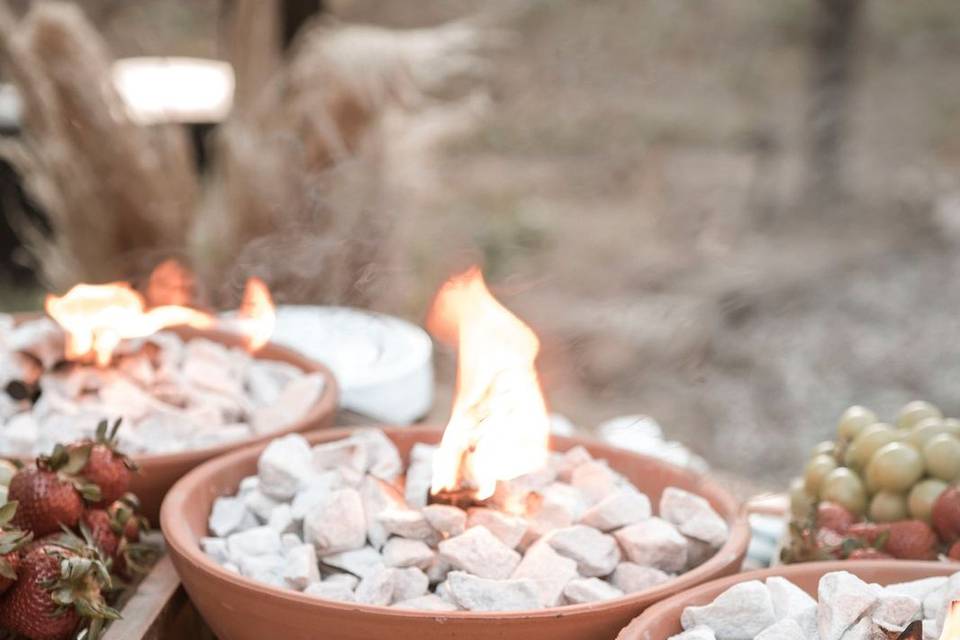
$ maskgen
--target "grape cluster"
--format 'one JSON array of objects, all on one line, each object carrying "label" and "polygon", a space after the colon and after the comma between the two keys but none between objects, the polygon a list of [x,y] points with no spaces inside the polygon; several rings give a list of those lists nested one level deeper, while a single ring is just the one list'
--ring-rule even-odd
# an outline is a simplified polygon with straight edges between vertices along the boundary
[{"label": "grape cluster", "polygon": [[946,488],[960,479],[960,420],[944,417],[940,409],[928,402],[916,401],[901,407],[894,424],[882,423],[870,409],[854,405],[844,412],[838,423],[836,440],[823,442],[814,447],[802,477],[794,480],[791,486],[791,508],[796,519],[805,517],[820,500],[839,504],[856,516],[882,523],[899,521],[910,518],[929,522],[933,504]]}]

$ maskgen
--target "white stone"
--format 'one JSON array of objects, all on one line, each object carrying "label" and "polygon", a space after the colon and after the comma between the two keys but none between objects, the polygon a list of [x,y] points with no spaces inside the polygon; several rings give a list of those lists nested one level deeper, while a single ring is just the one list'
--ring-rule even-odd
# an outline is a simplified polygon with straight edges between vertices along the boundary
[{"label": "white stone", "polygon": [[436,554],[424,541],[393,537],[388,540],[382,550],[383,559],[386,566],[399,568],[416,567],[423,569],[429,568],[433,562]]},{"label": "white stone", "polygon": [[265,494],[257,488],[242,495],[243,502],[247,509],[256,516],[260,521],[264,523],[268,521],[272,512],[281,502]]},{"label": "white stone", "polygon": [[259,488],[266,494],[278,500],[291,500],[305,479],[312,475],[310,445],[302,435],[291,434],[272,441],[263,452],[258,461]]},{"label": "white stone", "polygon": [[454,571],[449,574],[446,584],[452,598],[459,607],[471,611],[524,611],[538,608],[539,604],[537,590],[534,582],[528,579],[510,580],[501,580],[487,579],[459,571]]},{"label": "white stone", "polygon": [[550,533],[546,540],[558,553],[577,562],[579,573],[586,577],[606,576],[612,573],[621,559],[621,554],[619,546],[614,538],[595,529],[584,525],[574,525],[574,526],[556,530]]},{"label": "white stone", "polygon": [[685,567],[687,559],[687,541],[673,525],[658,517],[652,517],[645,520],[618,530],[613,534],[629,560],[637,564],[654,567],[667,572],[679,572]]},{"label": "white stone", "polygon": [[684,571],[688,571],[701,565],[714,556],[717,552],[717,548],[706,542],[688,536],[684,536],[687,543],[687,560]]},{"label": "white stone", "polygon": [[443,559],[438,555],[435,556],[429,567],[426,569],[426,573],[431,584],[436,584],[444,581],[452,567],[451,568],[450,563]]},{"label": "white stone", "polygon": [[291,515],[297,520],[303,520],[309,512],[326,501],[334,490],[341,488],[341,482],[340,475],[334,471],[322,474],[311,474],[303,480],[302,486],[298,489],[291,502]]},{"label": "white stone", "polygon": [[425,573],[416,567],[388,569],[392,572],[393,590],[391,602],[396,602],[408,600],[422,596],[427,594],[429,586],[429,581]]},{"label": "white stone", "polygon": [[922,623],[922,636],[923,640],[938,640],[941,634],[941,631],[935,619],[928,620],[926,618]]},{"label": "white stone", "polygon": [[349,588],[352,592],[358,585],[360,580],[357,576],[347,573],[336,573],[324,579],[324,583],[331,584],[339,584]]},{"label": "white stone", "polygon": [[393,442],[379,428],[361,428],[355,430],[351,438],[364,443],[368,453],[367,472],[376,477],[389,482],[401,474],[403,470],[403,464],[398,450]]},{"label": "white stone", "polygon": [[282,576],[288,586],[297,590],[303,590],[309,585],[320,580],[320,576],[315,548],[309,544],[303,544],[286,551],[285,562],[283,569]]},{"label": "white stone", "polygon": [[362,548],[328,555],[322,557],[322,562],[327,565],[350,573],[362,578],[372,573],[376,573],[385,568],[382,557],[374,548],[367,546]]},{"label": "white stone", "polygon": [[318,401],[324,389],[324,378],[318,373],[299,376],[287,384],[274,404],[255,408],[250,418],[250,424],[255,433],[263,434],[278,430],[288,426],[303,418],[307,413]]},{"label": "white stone", "polygon": [[734,640],[750,640],[777,621],[769,592],[764,584],[756,580],[751,580],[733,586],[716,598],[713,603],[704,606],[686,607],[681,616],[681,623],[684,629],[690,629],[703,624],[712,629],[719,638]]},{"label": "white stone", "polygon": [[431,504],[421,509],[421,511],[433,529],[444,537],[450,537],[462,534],[466,530],[467,517],[467,513],[461,509],[451,505]]},{"label": "white stone", "polygon": [[325,599],[338,601],[353,602],[356,600],[353,590],[344,584],[324,582],[316,582],[309,585],[302,593]]},{"label": "white stone", "polygon": [[367,449],[363,443],[351,438],[317,444],[312,449],[312,463],[315,471],[322,472],[336,470],[349,469],[358,474],[362,474],[366,472],[368,460]]},{"label": "white stone", "polygon": [[777,576],[771,576],[764,581],[770,594],[776,616],[779,619],[799,616],[811,607],[817,607],[817,601],[806,592],[787,579]]},{"label": "white stone", "polygon": [[236,574],[240,574],[240,569],[238,565],[232,562],[228,562],[223,564],[223,568]]},{"label": "white stone", "polygon": [[886,593],[905,595],[912,597],[922,602],[928,595],[944,587],[948,582],[949,578],[945,576],[937,576],[908,582],[891,584],[885,587]]},{"label": "white stone", "polygon": [[223,564],[229,561],[229,554],[226,540],[218,537],[204,537],[200,539],[201,548],[205,554],[209,556],[219,564]]},{"label": "white stone", "polygon": [[843,632],[840,636],[841,640],[880,640],[887,635],[868,618],[864,617]]},{"label": "white stone", "polygon": [[659,508],[659,516],[675,525],[685,535],[706,542],[715,547],[720,547],[727,540],[729,533],[728,525],[720,515],[712,508],[707,500],[695,494],[673,487],[667,487],[661,497]]},{"label": "white stone", "polygon": [[300,536],[294,533],[283,533],[281,536],[281,544],[284,551],[286,551],[304,543]]},{"label": "white stone", "polygon": [[470,508],[467,513],[467,528],[478,526],[483,526],[510,548],[517,548],[527,529],[528,525],[525,519],[488,508]]},{"label": "white stone", "polygon": [[569,581],[565,588],[563,594],[569,604],[581,604],[608,600],[620,597],[624,595],[622,591],[604,581],[597,578],[580,578]]},{"label": "white stone", "polygon": [[440,557],[449,563],[452,567],[466,571],[482,578],[497,579],[507,579],[520,562],[521,557],[517,552],[505,545],[484,527],[478,526],[469,529],[459,536],[450,538],[439,543]]},{"label": "white stone", "polygon": [[377,520],[387,532],[401,537],[426,541],[435,540],[436,533],[421,512],[411,509],[390,507],[380,512],[377,516]]},{"label": "white stone", "polygon": [[670,575],[653,567],[642,566],[631,562],[621,562],[617,566],[611,577],[612,584],[625,593],[634,593],[662,584],[670,579]]},{"label": "white stone", "polygon": [[616,474],[609,468],[605,462],[597,461],[590,461],[576,467],[573,471],[570,484],[582,494],[589,506],[595,504],[617,491],[618,478]]},{"label": "white stone", "polygon": [[826,574],[821,579],[818,586],[818,629],[820,640],[840,640],[846,630],[852,626],[877,600],[877,593],[872,587],[852,574],[845,571],[839,571]]},{"label": "white stone", "polygon": [[271,527],[278,531],[281,535],[292,533],[297,530],[297,524],[292,515],[291,506],[285,503],[279,505],[273,510],[267,523]]},{"label": "white stone", "polygon": [[279,533],[268,526],[260,526],[232,534],[227,537],[228,552],[232,562],[240,564],[240,560],[245,557],[273,555],[279,555],[283,552]]},{"label": "white stone", "polygon": [[578,577],[576,561],[558,554],[548,543],[542,541],[532,545],[526,552],[511,576],[512,579],[530,579],[534,581],[541,606],[546,607],[552,607],[560,605],[564,589],[569,581]]},{"label": "white stone", "polygon": [[670,637],[668,640],[717,640],[713,630],[705,626],[701,625]]},{"label": "white stone", "polygon": [[230,534],[257,526],[256,518],[249,512],[242,499],[233,497],[218,497],[214,501],[208,524],[210,531],[218,537],[224,537]]},{"label": "white stone", "polygon": [[887,631],[898,632],[904,631],[908,624],[922,616],[922,602],[911,596],[881,591],[878,600],[869,612],[870,619],[878,626]]},{"label": "white stone", "polygon": [[788,618],[780,621],[768,627],[756,636],[754,640],[811,640],[804,635],[803,630],[795,620]]},{"label": "white stone", "polygon": [[580,518],[581,523],[606,532],[641,521],[650,517],[652,513],[650,500],[646,495],[629,489],[619,489],[585,511]]},{"label": "white stone", "polygon": [[254,475],[255,476],[246,476],[239,483],[237,496],[242,496],[249,492],[259,488],[259,477]]},{"label": "white stone", "polygon": [[389,536],[389,533],[378,518],[381,513],[389,509],[401,509],[405,508],[403,497],[395,488],[384,481],[368,474],[363,480],[360,487],[360,492],[364,508],[368,539],[375,548],[381,548]]},{"label": "white stone", "polygon": [[564,482],[571,483],[573,471],[582,464],[592,461],[593,459],[591,455],[583,446],[577,445],[559,455],[556,464],[556,470],[558,478]]},{"label": "white stone", "polygon": [[334,491],[327,501],[311,510],[304,519],[304,540],[314,545],[319,555],[324,556],[334,553],[362,548],[366,542],[366,523],[360,494],[356,490],[347,488]]},{"label": "white stone", "polygon": [[[432,449],[428,458],[420,458],[416,457],[418,445],[415,445],[411,454],[411,462],[407,469],[405,480],[405,501],[411,508],[421,508],[427,505],[432,478]],[[424,452],[418,455],[426,455]]]},{"label": "white stone", "polygon": [[279,587],[287,586],[282,576],[285,560],[281,555],[249,555],[240,557],[237,563],[241,574],[255,580]]},{"label": "white stone", "polygon": [[395,570],[391,569],[385,569],[368,574],[362,578],[354,593],[357,603],[385,606],[390,604],[393,598]]},{"label": "white stone", "polygon": [[434,594],[429,594],[419,597],[395,603],[391,606],[401,609],[433,611],[454,611],[459,610],[457,606]]}]

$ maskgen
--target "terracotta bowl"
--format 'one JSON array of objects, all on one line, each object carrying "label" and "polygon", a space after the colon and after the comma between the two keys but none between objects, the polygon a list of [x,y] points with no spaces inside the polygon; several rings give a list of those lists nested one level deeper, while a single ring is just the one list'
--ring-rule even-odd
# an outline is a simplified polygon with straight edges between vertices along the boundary
[{"label": "terracotta bowl", "polygon": [[735,584],[752,580],[763,580],[771,576],[780,576],[790,580],[816,598],[818,584],[821,577],[829,572],[845,570],[868,582],[885,585],[937,576],[948,576],[960,570],[960,565],[953,563],[887,560],[866,561],[838,561],[806,563],[782,566],[744,573],[706,583],[673,596],[647,609],[637,618],[621,631],[615,640],[666,640],[670,637],[681,632],[680,617],[685,607],[707,605],[723,592]]},{"label": "terracotta bowl", "polygon": [[[140,454],[131,456],[139,466],[139,473],[135,475],[131,489],[141,500],[144,515],[154,524],[158,522],[161,504],[168,489],[179,479],[199,464],[228,452],[248,445],[265,444],[275,438],[289,433],[328,428],[333,424],[338,403],[339,393],[337,383],[331,371],[323,365],[307,358],[292,350],[268,342],[254,356],[260,359],[275,360],[294,365],[307,373],[320,373],[324,378],[325,384],[320,398],[305,416],[290,425],[264,435],[206,448],[166,454]],[[242,338],[229,332],[185,327],[170,329],[186,341],[192,338],[205,338],[231,346],[242,347]]]},{"label": "terracotta bowl", "polygon": [[[733,573],[740,567],[750,536],[745,514],[733,497],[709,479],[655,459],[584,439],[553,437],[551,446],[559,452],[580,444],[598,458],[605,459],[657,502],[665,487],[675,486],[703,495],[731,525],[731,537],[715,556],[703,565],[660,586],[611,601],[537,611],[493,613],[453,612],[447,613],[404,611],[384,607],[329,601],[262,584],[223,569],[199,550],[199,539],[207,533],[207,520],[215,497],[234,494],[242,477],[256,473],[257,459],[264,446],[251,447],[208,462],[184,477],[170,490],[162,508],[161,526],[174,562],[192,601],[220,640],[257,640],[268,637],[289,640],[313,640],[319,637],[349,640],[432,640],[436,639],[505,640],[610,640],[632,618],[653,603],[705,581]],[[384,428],[405,458],[415,442],[438,443],[442,431],[429,427]],[[350,430],[333,430],[308,435],[312,444],[346,437]]]}]

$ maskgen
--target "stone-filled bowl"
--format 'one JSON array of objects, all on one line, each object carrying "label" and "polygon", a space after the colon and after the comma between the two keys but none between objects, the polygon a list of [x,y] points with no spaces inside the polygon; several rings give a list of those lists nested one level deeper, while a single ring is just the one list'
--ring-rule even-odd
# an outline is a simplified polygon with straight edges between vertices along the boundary
[{"label": "stone-filled bowl", "polygon": [[[306,374],[319,373],[324,377],[324,387],[320,397],[311,409],[300,419],[284,427],[263,435],[209,447],[165,454],[142,453],[130,455],[139,467],[139,472],[133,476],[131,490],[141,500],[142,512],[154,526],[158,522],[161,504],[166,493],[175,482],[201,463],[226,453],[250,445],[265,444],[273,439],[290,433],[329,428],[333,425],[339,399],[339,387],[333,374],[325,365],[309,359],[295,351],[272,343],[267,343],[253,355],[257,358],[284,362],[299,368]],[[233,333],[211,329],[197,329],[186,327],[174,327],[167,330],[178,334],[182,339],[203,338],[233,347],[243,347],[243,338]],[[29,462],[22,457],[21,462]]]},{"label": "stone-filled bowl", "polygon": [[865,560],[861,561],[831,561],[794,564],[753,571],[711,581],[673,596],[647,609],[620,632],[615,640],[664,640],[683,631],[679,620],[683,611],[687,606],[701,606],[711,603],[722,593],[736,584],[753,580],[762,580],[774,576],[786,578],[816,598],[819,580],[827,573],[838,571],[847,571],[867,582],[886,585],[938,576],[948,576],[960,570],[960,565],[954,563],[892,560]]},{"label": "stone-filled bowl", "polygon": [[[554,436],[550,447],[561,452],[579,444],[626,476],[656,503],[665,487],[674,486],[702,495],[730,525],[730,538],[708,562],[659,586],[605,602],[523,612],[422,612],[326,600],[260,583],[224,569],[202,552],[198,542],[207,532],[207,518],[216,497],[234,494],[242,477],[256,473],[257,459],[264,446],[254,446],[205,463],[180,480],[168,493],[161,512],[161,526],[174,562],[190,597],[219,640],[259,640],[267,637],[288,640],[313,640],[319,637],[348,640],[465,640],[612,640],[621,628],[649,605],[710,579],[732,574],[740,568],[750,538],[745,512],[731,495],[708,477],[699,475],[659,460],[582,438]],[[384,428],[385,434],[394,442],[407,462],[410,450],[417,441],[435,445],[441,438],[441,430],[428,427]],[[308,439],[314,444],[347,437],[349,430],[341,429],[309,434]]]}]

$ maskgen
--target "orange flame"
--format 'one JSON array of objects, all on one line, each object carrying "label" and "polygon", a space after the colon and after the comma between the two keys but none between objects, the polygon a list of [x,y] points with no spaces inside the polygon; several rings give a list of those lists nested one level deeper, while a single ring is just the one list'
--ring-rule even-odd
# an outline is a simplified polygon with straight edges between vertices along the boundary
[{"label": "orange flame", "polygon": [[960,600],[953,600],[949,606],[947,615],[944,621],[943,629],[939,640],[960,640]]},{"label": "orange flame", "polygon": [[191,308],[177,305],[165,305],[146,310],[143,297],[124,281],[100,285],[78,284],[62,296],[48,295],[45,304],[46,311],[66,332],[66,357],[70,360],[86,360],[92,357],[99,366],[106,366],[110,362],[113,352],[123,339],[147,337],[167,327],[179,325],[206,327],[212,324],[213,320],[209,315]]},{"label": "orange flame", "polygon": [[270,338],[274,330],[276,322],[276,316],[275,309],[270,292],[266,284],[260,279],[256,277],[250,277],[247,282],[238,315],[241,327],[246,338],[248,351],[254,352],[260,349]]},{"label": "orange flame", "polygon": [[196,299],[195,288],[195,281],[192,273],[175,259],[171,258],[163,261],[154,268],[149,277],[146,293],[147,304],[151,307],[166,305],[190,306]]},{"label": "orange flame", "polygon": [[433,462],[432,493],[468,489],[478,501],[492,496],[498,480],[509,480],[543,467],[548,460],[549,420],[534,364],[540,343],[531,329],[498,302],[487,289],[479,268],[474,267],[448,281],[438,292],[428,319],[428,328],[438,339],[458,345],[457,389],[450,419]]}]

